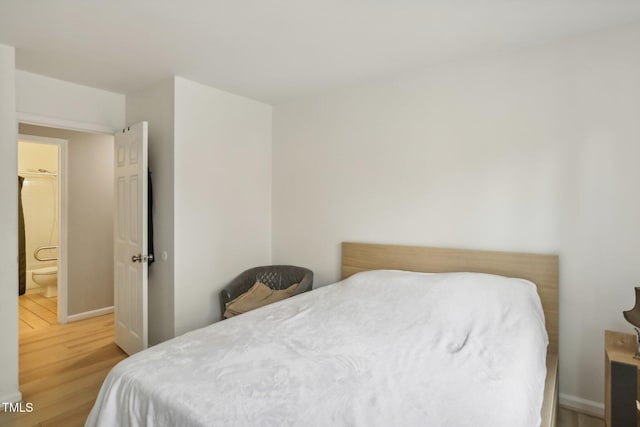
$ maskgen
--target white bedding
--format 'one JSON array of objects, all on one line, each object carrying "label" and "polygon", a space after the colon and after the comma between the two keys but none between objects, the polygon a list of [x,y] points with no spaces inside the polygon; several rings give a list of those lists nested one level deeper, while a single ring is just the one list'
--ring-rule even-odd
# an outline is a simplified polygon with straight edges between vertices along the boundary
[{"label": "white bedding", "polygon": [[543,396],[547,339],[541,305],[534,285],[528,281],[474,273],[426,274],[384,270],[359,273],[351,278],[186,334],[143,351],[121,362],[107,375],[86,426],[446,426],[538,427]]}]

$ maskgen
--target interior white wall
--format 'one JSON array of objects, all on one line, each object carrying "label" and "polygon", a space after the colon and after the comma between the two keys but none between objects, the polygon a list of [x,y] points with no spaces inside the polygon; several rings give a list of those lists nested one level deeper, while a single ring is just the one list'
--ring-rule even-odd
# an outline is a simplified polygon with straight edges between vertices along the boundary
[{"label": "interior white wall", "polygon": [[114,130],[122,128],[125,122],[125,95],[76,84],[19,70],[16,71],[17,112],[26,114],[57,119],[67,122],[68,128],[75,129],[77,124],[82,131],[89,125],[95,125],[96,129]]},{"label": "interior white wall", "polygon": [[28,142],[20,141],[18,145],[18,171],[37,171],[40,167],[50,172],[58,172],[58,147],[54,145]]},{"label": "interior white wall", "polygon": [[271,106],[184,79],[175,77],[175,205],[175,303],[176,335],[221,319],[218,292],[236,275],[250,267],[271,263],[271,156],[272,110]]},{"label": "interior white wall", "polygon": [[139,93],[126,95],[126,112],[127,124],[131,125],[143,121],[149,121],[149,168],[152,172],[152,178],[154,205],[153,209],[154,229],[155,262],[149,268],[148,297],[148,323],[149,344],[153,345],[171,338],[175,336],[174,321],[174,119],[174,79],[172,78],[155,84]]},{"label": "interior white wall", "polygon": [[631,331],[620,312],[634,305],[633,287],[640,276],[640,198],[638,194],[640,146],[640,49],[640,26],[634,25],[498,56],[438,66],[422,73],[392,78],[277,105],[274,109],[273,175],[273,262],[298,264],[314,269],[317,287],[339,279],[340,241],[357,241],[555,253],[560,254],[561,274],[560,307],[560,378],[561,402],[601,412],[603,399],[603,329]]},{"label": "interior white wall", "polygon": [[0,45],[0,115],[0,194],[2,201],[0,212],[0,323],[2,327],[2,343],[0,350],[0,403],[20,400],[18,377],[18,271],[17,258],[18,254],[17,191],[17,136],[15,84],[15,51],[13,47]]},{"label": "interior white wall", "polygon": [[67,311],[69,316],[80,314],[113,306],[113,226],[114,192],[113,173],[114,137],[110,135],[91,133],[20,124],[18,133],[30,135],[63,139],[67,140],[67,180],[68,184],[67,201],[68,205],[67,254]]}]

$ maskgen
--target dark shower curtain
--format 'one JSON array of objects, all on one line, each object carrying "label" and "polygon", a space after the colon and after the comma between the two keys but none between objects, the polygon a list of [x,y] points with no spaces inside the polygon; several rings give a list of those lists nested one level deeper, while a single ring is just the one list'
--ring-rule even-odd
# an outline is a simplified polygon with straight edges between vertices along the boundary
[{"label": "dark shower curtain", "polygon": [[23,295],[26,290],[26,264],[25,241],[25,225],[22,201],[22,190],[24,179],[23,177],[18,177],[18,223],[19,227],[18,238],[19,260],[19,295]]}]

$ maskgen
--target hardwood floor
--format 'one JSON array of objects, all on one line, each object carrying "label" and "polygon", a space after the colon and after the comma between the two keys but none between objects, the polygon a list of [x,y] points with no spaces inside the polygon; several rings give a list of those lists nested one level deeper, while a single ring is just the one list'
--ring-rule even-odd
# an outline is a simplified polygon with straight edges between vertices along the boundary
[{"label": "hardwood floor", "polygon": [[560,407],[559,410],[557,423],[558,427],[605,427],[604,419],[584,414]]},{"label": "hardwood floor", "polygon": [[31,331],[51,326],[57,324],[57,297],[48,298],[39,293],[32,293],[29,292],[19,297],[19,327],[20,333]]},{"label": "hardwood floor", "polygon": [[20,389],[23,395],[23,407],[26,411],[26,403],[31,403],[33,412],[14,413],[4,412],[0,407],[0,426],[62,426],[67,427],[82,426],[95,400],[102,382],[109,370],[127,355],[115,345],[113,329],[114,320],[111,314],[62,325],[56,323],[56,314],[51,315],[53,306],[47,302],[50,298],[29,296],[29,298],[20,297],[19,316],[20,320],[19,371]]}]

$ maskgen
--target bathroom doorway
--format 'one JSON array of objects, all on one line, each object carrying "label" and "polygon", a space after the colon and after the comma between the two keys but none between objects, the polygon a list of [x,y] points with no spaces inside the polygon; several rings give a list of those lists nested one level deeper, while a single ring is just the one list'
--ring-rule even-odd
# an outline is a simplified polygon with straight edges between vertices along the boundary
[{"label": "bathroom doorway", "polygon": [[[41,288],[34,291],[26,290],[25,295],[38,294],[36,302],[52,308],[57,298],[57,315],[59,323],[71,322],[113,312],[113,164],[114,138],[112,134],[67,129],[24,123],[20,122],[19,127],[20,140],[34,138],[36,143],[48,140],[67,141],[60,144],[60,166],[58,170],[59,190],[58,218],[59,224],[59,238],[57,254],[57,296],[47,296],[47,285],[52,281],[42,280],[42,276],[28,274],[31,290],[35,284]],[[55,249],[42,249],[39,254],[52,259],[55,255]],[[38,169],[50,171],[49,167],[33,166],[29,168],[41,173]],[[40,246],[56,246],[47,241]],[[26,329],[21,317],[19,321],[21,328]],[[34,304],[22,302],[26,304],[37,308]],[[50,273],[53,268],[44,271]],[[49,298],[47,303],[43,298]]]},{"label": "bathroom doorway", "polygon": [[64,280],[66,269],[66,261],[63,250],[66,239],[66,182],[65,177],[67,140],[47,137],[20,134],[18,144],[19,214],[19,273],[19,295],[20,328],[30,330],[66,322],[66,284]]}]

